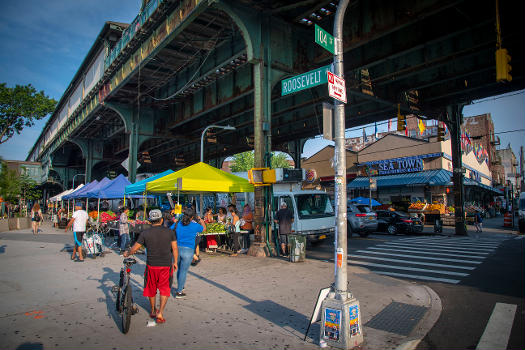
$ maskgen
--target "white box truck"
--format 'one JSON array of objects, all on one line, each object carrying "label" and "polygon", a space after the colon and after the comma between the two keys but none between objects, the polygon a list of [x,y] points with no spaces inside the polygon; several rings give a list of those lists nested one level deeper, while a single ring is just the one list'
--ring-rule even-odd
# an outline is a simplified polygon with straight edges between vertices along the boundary
[{"label": "white box truck", "polygon": [[334,235],[335,229],[335,210],[327,193],[319,190],[303,190],[302,185],[304,178],[304,169],[276,169],[276,182],[273,186],[272,221],[275,214],[279,209],[282,202],[286,203],[288,208],[293,212],[294,221],[292,227],[292,234],[305,235],[308,242],[316,243]]}]

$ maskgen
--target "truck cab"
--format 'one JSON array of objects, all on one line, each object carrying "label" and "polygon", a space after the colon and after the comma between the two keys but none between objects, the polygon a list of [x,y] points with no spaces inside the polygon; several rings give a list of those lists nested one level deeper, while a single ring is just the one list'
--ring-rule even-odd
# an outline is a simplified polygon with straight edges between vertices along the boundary
[{"label": "truck cab", "polygon": [[292,226],[292,234],[305,235],[308,242],[314,243],[319,242],[333,235],[335,230],[335,210],[331,203],[329,196],[325,192],[317,190],[303,190],[300,183],[277,183],[273,185],[272,222],[273,218],[283,202],[287,204],[287,208],[292,211],[294,219]]}]

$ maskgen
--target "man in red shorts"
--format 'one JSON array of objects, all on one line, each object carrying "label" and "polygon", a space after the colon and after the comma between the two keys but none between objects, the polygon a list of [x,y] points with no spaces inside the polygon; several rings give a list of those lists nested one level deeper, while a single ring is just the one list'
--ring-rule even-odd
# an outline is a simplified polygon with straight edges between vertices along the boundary
[{"label": "man in red shorts", "polygon": [[[147,258],[145,274],[145,285],[143,295],[149,298],[151,309],[150,317],[155,318],[157,323],[163,323],[166,321],[163,315],[164,309],[171,291],[171,284],[173,273],[177,268],[178,250],[175,232],[162,226],[163,218],[160,210],[155,209],[150,211],[149,216],[149,220],[152,224],[151,228],[142,232],[139,236],[136,242],[129,251],[124,252],[124,257],[134,254],[143,244],[147,249]],[[160,295],[160,305],[158,309],[156,307],[156,298],[158,288]]]}]

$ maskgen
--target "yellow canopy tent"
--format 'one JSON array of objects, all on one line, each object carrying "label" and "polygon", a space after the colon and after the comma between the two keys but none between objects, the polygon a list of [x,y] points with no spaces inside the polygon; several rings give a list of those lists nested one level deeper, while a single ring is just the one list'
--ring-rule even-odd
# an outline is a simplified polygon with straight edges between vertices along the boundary
[{"label": "yellow canopy tent", "polygon": [[[146,192],[151,193],[163,193],[179,190],[185,192],[194,192],[198,193],[207,192],[230,193],[250,192],[254,192],[254,186],[245,179],[218,169],[202,162],[200,162],[180,170],[153,181],[146,183]],[[177,188],[177,179],[182,178],[182,185],[180,189]]]}]

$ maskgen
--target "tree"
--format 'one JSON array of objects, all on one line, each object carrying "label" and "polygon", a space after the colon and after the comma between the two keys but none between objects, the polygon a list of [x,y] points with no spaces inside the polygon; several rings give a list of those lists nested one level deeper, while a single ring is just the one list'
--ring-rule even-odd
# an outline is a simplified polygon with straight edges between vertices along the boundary
[{"label": "tree", "polygon": [[245,152],[236,154],[233,156],[233,160],[230,166],[230,170],[233,172],[240,172],[247,171],[250,169],[254,167],[254,152],[252,151],[249,151]]},{"label": "tree", "polygon": [[286,154],[284,153],[280,153],[272,152],[272,156],[271,160],[272,168],[291,168],[291,166],[289,162],[288,163],[288,158]]},{"label": "tree", "polygon": [[15,133],[20,134],[24,127],[29,127],[33,126],[35,121],[43,118],[54,111],[57,102],[45,95],[43,91],[37,92],[35,88],[30,84],[26,86],[17,85],[13,88],[6,87],[6,83],[0,83],[0,144],[4,143],[10,139]]},{"label": "tree", "polygon": [[17,197],[20,193],[20,183],[21,185],[20,177],[15,169],[9,169],[6,164],[2,162],[0,170],[0,197],[2,197],[4,201],[9,202],[15,202],[17,199]]},{"label": "tree", "polygon": [[[243,172],[248,170],[254,167],[254,151],[246,151],[248,152],[239,153],[233,156],[232,162],[229,169],[233,172]],[[288,162],[288,158],[286,154],[280,153],[272,152],[271,164],[271,168],[291,168],[291,166]]]}]

